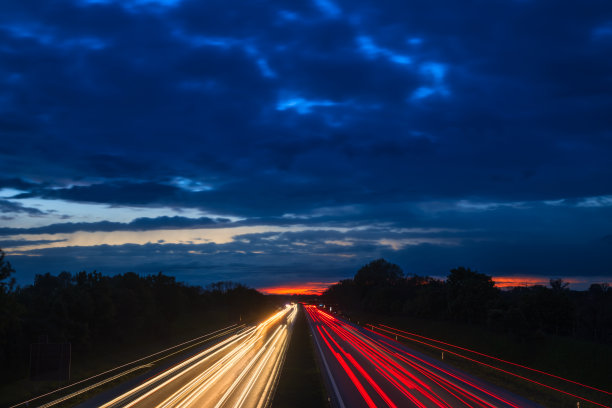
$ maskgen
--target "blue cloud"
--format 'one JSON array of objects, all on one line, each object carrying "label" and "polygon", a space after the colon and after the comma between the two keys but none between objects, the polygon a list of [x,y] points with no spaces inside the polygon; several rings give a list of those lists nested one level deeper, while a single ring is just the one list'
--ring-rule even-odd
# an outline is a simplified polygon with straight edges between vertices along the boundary
[{"label": "blue cloud", "polygon": [[313,0],[315,4],[320,10],[322,12],[326,15],[330,17],[336,17],[341,16],[342,12],[338,5],[330,0]]},{"label": "blue cloud", "polygon": [[[376,231],[372,236],[330,237],[315,249],[332,253],[351,248],[353,257],[331,268],[342,272],[372,256],[402,253],[414,272],[433,270],[424,262],[450,253],[449,261],[481,262],[491,271],[504,268],[493,256],[515,247],[517,272],[530,270],[529,259],[547,271],[534,247],[552,253],[542,242],[554,241],[595,272],[608,264],[599,248],[579,252],[612,230],[607,218],[612,194],[611,83],[610,3],[601,1],[580,8],[570,1],[496,2],[471,6],[450,1],[431,3],[314,0],[303,2],[203,2],[187,0],[82,1],[61,0],[50,7],[42,0],[31,2],[7,1],[0,4],[0,173],[0,186],[15,193],[1,202],[3,221],[31,220],[28,228],[3,229],[6,234],[84,231],[147,230],[168,226],[187,229],[208,224],[206,219],[154,219],[119,223],[95,219],[90,222],[46,225],[41,212],[27,203],[39,199],[98,204],[120,208],[168,208],[232,216],[233,225],[324,225]],[[216,263],[241,264],[235,271],[291,265],[284,247],[262,245],[269,258],[249,253],[247,246],[233,248]],[[396,233],[397,229],[418,228],[460,229],[461,235],[449,237],[461,244],[450,247],[433,243],[407,244],[412,237]],[[41,257],[18,261],[31,267],[57,254],[57,265],[69,259],[57,248]],[[168,264],[183,265],[185,273],[196,274],[189,264],[173,258]],[[167,261],[152,255],[151,268]],[[352,248],[336,245],[343,238],[352,242]],[[212,217],[210,225],[227,224]],[[91,248],[101,254],[113,248]],[[290,240],[282,244],[298,249]],[[314,238],[302,241],[312,246]]]},{"label": "blue cloud", "polygon": [[26,213],[30,215],[42,215],[44,212],[36,208],[31,207],[27,207],[18,202],[0,199],[0,214],[5,214]]}]

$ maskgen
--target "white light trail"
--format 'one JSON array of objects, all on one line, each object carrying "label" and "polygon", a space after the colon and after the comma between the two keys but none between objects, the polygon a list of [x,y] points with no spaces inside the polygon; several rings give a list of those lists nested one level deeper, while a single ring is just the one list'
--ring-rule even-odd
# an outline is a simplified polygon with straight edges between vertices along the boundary
[{"label": "white light trail", "polygon": [[220,408],[224,407],[257,408],[266,404],[273,392],[287,350],[289,337],[297,311],[297,305],[288,305],[257,326],[249,328],[226,339],[148,380],[101,406],[101,408],[121,407],[126,408],[154,407],[159,408],[188,408],[201,407]]}]

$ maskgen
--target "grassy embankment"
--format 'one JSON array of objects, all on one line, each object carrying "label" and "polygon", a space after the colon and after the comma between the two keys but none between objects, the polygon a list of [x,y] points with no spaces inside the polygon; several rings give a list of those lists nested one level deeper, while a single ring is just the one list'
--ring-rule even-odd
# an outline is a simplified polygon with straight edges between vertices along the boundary
[{"label": "grassy embankment", "polygon": [[316,363],[314,345],[303,308],[300,306],[292,335],[276,392],[272,404],[272,408],[325,408],[329,407],[321,374]]},{"label": "grassy embankment", "polygon": [[[390,317],[371,315],[353,315],[352,320],[362,323],[385,324],[390,326],[467,348],[550,373],[608,391],[612,391],[612,345],[601,344],[572,338],[544,335],[526,340],[522,340],[508,335],[492,332],[482,327],[458,323],[435,321],[403,317]],[[563,394],[455,356],[445,353],[444,362],[547,407],[556,408],[575,408],[579,400]],[[573,394],[579,395],[608,406],[612,406],[612,397],[526,370],[489,360],[485,362]],[[441,359],[441,351],[421,344],[398,337],[399,341],[414,349],[437,359]],[[596,405],[580,401],[580,408],[598,407]],[[484,359],[461,351],[450,349],[459,353],[483,361]]]},{"label": "grassy embankment", "polygon": [[[191,321],[176,325],[172,331],[160,333],[156,336],[146,338],[121,344],[107,344],[102,348],[95,348],[85,351],[73,351],[71,362],[71,383],[84,379],[113,368],[209,333],[237,322],[216,321],[208,319],[198,322]],[[41,381],[33,381],[26,378],[9,383],[0,385],[0,406],[9,406],[67,385],[65,382]],[[58,407],[71,407],[136,376],[143,374],[146,370],[139,370],[82,394],[56,406]],[[270,309],[260,313],[253,313],[249,322],[242,322],[256,324],[273,311]],[[178,354],[168,353],[168,361],[189,355],[196,348],[190,348]],[[49,401],[64,395],[61,391],[43,401]],[[77,386],[66,390],[66,393],[74,392],[81,387]],[[83,385],[90,385],[105,378],[104,376]],[[165,364],[167,360],[161,360],[156,365]],[[35,401],[34,405],[39,406],[41,401]]]}]

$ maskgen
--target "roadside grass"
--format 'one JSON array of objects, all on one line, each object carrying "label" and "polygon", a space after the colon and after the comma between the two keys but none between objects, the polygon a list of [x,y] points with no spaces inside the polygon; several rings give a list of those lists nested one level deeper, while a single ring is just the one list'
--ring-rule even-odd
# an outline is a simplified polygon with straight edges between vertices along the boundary
[{"label": "roadside grass", "polygon": [[[166,332],[161,332],[157,335],[126,343],[109,343],[102,347],[85,350],[74,350],[72,355],[71,368],[71,382],[45,381],[31,381],[28,377],[0,385],[0,406],[7,407],[87,378],[165,349],[239,322],[225,322],[217,320],[205,319],[199,322],[181,322]],[[97,395],[148,371],[144,369],[129,374],[54,406],[61,408],[75,406]],[[38,406],[43,402],[48,402],[80,389],[78,385],[65,391],[61,391],[43,399],[35,401],[30,405]],[[172,355],[156,364],[164,364],[171,359],[177,359],[188,354],[194,350],[191,348],[178,354]],[[261,312],[261,316],[253,314],[253,319],[243,323],[257,323],[266,315]],[[82,386],[90,385],[105,378],[103,376]]]},{"label": "roadside grass", "polygon": [[300,306],[291,338],[286,357],[275,394],[272,403],[272,408],[329,408],[321,373],[316,363],[314,346],[309,328],[307,324],[304,308]]},{"label": "roadside grass", "polygon": [[[464,324],[404,317],[394,317],[352,314],[351,320],[362,324],[385,324],[389,326],[474,350],[579,382],[608,391],[612,391],[612,345],[608,345],[570,338],[554,336],[540,336],[524,340],[509,335],[492,332],[483,327]],[[598,406],[526,381],[453,355],[445,353],[444,362],[468,373],[549,408],[576,408],[578,400],[581,408],[599,407]],[[523,369],[489,360],[485,362],[534,380],[608,406],[612,406],[612,398],[608,395]],[[398,337],[399,341],[411,348],[437,359],[441,359],[441,351],[419,343]],[[484,361],[485,359],[451,348],[450,350]],[[392,337],[387,333],[380,333]]]}]

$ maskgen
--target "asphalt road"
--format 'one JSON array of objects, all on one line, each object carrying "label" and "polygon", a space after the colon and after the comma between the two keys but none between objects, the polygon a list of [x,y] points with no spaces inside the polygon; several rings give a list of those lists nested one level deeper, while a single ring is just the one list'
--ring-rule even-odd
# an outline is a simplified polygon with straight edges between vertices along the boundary
[{"label": "asphalt road", "polygon": [[287,307],[256,327],[248,327],[228,337],[206,349],[172,366],[150,378],[141,381],[128,390],[99,403],[101,408],[130,407],[140,408],[145,407],[165,408],[210,407],[218,408],[226,407],[262,408],[268,405],[274,390],[287,347],[289,334],[298,308],[294,305]]},{"label": "asphalt road", "polygon": [[414,351],[390,339],[340,319],[312,305],[305,305],[310,325],[315,341],[315,347],[318,351],[334,405],[341,408],[379,407],[460,408],[468,407],[497,408],[542,408],[536,404],[453,368],[441,362]]}]

